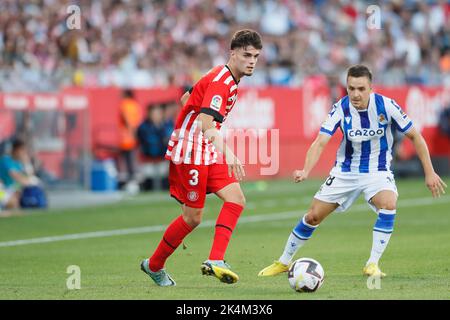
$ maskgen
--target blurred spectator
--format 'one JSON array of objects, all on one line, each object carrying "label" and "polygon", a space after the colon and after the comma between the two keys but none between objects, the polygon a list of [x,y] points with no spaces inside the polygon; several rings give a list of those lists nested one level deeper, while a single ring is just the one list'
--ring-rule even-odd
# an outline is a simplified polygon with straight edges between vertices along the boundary
[{"label": "blurred spectator", "polygon": [[141,163],[141,172],[144,177],[141,187],[142,190],[159,190],[168,188],[168,162],[163,160],[167,149],[167,145],[173,130],[174,124],[174,111],[177,105],[172,103],[167,105],[163,104],[149,105],[147,109],[147,119],[139,126],[137,135],[143,157]]},{"label": "blurred spectator", "polygon": [[376,79],[379,83],[395,85],[410,81],[434,85],[449,81],[447,50],[450,46],[450,2],[445,0],[411,1],[378,1],[381,12],[381,29],[368,29],[367,24],[369,1],[359,0],[312,1],[306,0],[223,0],[201,1],[169,0],[165,1],[95,0],[77,0],[81,14],[81,30],[69,30],[66,24],[67,0],[1,0],[0,6],[0,83],[2,91],[21,90],[51,90],[61,85],[100,86],[115,85],[125,87],[180,85],[192,84],[205,72],[214,65],[225,62],[221,52],[227,52],[227,40],[237,28],[252,27],[261,31],[265,46],[259,61],[258,73],[245,81],[245,85],[262,85],[266,84],[297,85],[306,77],[316,74],[341,74],[350,63],[366,63],[380,76]]},{"label": "blurred spectator", "polygon": [[10,214],[10,210],[18,209],[19,207],[19,196],[18,192],[14,191],[13,189],[9,189],[4,186],[0,180],[0,216],[9,216]]},{"label": "blurred spectator", "polygon": [[244,0],[242,1],[237,1],[236,10],[236,22],[243,25],[247,25],[250,28],[256,29],[261,17],[262,11],[262,7],[258,1],[250,0]]},{"label": "blurred spectator", "polygon": [[168,137],[170,137],[174,129],[175,122],[176,116],[179,110],[179,105],[175,102],[171,102],[173,103],[169,103],[165,106],[164,113],[164,117],[165,127],[166,133],[164,134]]},{"label": "blurred spectator", "polygon": [[445,49],[441,58],[440,62],[440,66],[442,73],[445,73],[450,74],[450,47],[446,49]]},{"label": "blurred spectator", "polygon": [[19,209],[22,192],[27,186],[35,186],[39,184],[39,179],[34,174],[26,147],[25,141],[20,140],[15,140],[12,145],[11,155],[3,155],[0,159],[0,177],[3,187],[0,198],[1,204],[4,209]]},{"label": "blurred spectator", "polygon": [[132,183],[135,178],[135,152],[133,151],[137,148],[136,132],[142,118],[140,106],[135,99],[133,91],[129,89],[123,90],[123,99],[122,99],[119,111],[119,123],[120,145],[119,144],[120,152],[119,167],[121,167],[124,162],[126,169],[126,174],[125,183]]},{"label": "blurred spectator", "polygon": [[[173,127],[170,122],[166,122],[164,118],[164,114],[166,106],[162,103],[157,105],[149,105],[147,109],[147,117],[138,128],[137,133],[138,140],[142,154],[148,157],[158,159],[163,159],[167,148],[167,144],[170,138],[171,131],[168,131]],[[170,125],[170,129],[166,127]]]},{"label": "blurred spectator", "polygon": [[279,1],[269,0],[263,2],[263,13],[261,19],[261,32],[271,35],[280,36],[286,35],[290,29],[291,25],[289,11],[288,7]]},{"label": "blurred spectator", "polygon": [[337,76],[332,75],[328,77],[328,86],[330,90],[330,95],[332,103],[333,102],[338,101],[342,98],[347,95],[346,87],[342,85],[342,84]]},{"label": "blurred spectator", "polygon": [[445,108],[442,111],[439,118],[439,127],[442,132],[450,139],[450,105]]}]

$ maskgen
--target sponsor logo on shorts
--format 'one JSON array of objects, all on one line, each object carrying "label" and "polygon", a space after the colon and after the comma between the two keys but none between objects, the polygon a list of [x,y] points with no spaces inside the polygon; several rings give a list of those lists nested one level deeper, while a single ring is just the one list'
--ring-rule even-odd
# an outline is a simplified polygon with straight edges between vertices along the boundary
[{"label": "sponsor logo on shorts", "polygon": [[191,191],[187,193],[187,197],[189,201],[194,202],[198,200],[199,198],[199,196],[197,192],[195,191]]},{"label": "sponsor logo on shorts", "polygon": [[211,101],[210,108],[217,111],[220,111],[220,109],[222,102],[222,97],[220,95],[217,95],[213,96]]}]

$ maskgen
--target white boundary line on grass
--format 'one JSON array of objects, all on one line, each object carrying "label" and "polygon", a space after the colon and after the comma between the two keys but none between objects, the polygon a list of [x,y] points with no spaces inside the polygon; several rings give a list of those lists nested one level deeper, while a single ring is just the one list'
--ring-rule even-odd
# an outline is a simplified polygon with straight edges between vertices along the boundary
[{"label": "white boundary line on grass", "polygon": [[[34,244],[49,243],[61,241],[108,237],[113,236],[148,233],[164,231],[168,225],[156,225],[154,226],[138,227],[134,228],[120,229],[81,233],[26,239],[0,242],[0,247],[11,247],[23,245]],[[270,214],[247,216],[241,217],[238,224],[243,224],[257,222],[283,220],[289,219],[297,217],[300,218],[304,213],[300,210],[293,211],[287,211]],[[424,198],[403,199],[398,201],[398,207],[410,207],[446,203],[450,202],[450,196],[444,196],[437,199],[434,199],[430,197]],[[365,204],[358,205],[354,205],[351,211],[361,211],[365,210],[370,211],[369,207]],[[199,225],[198,228],[202,228],[214,226],[216,220],[206,220]]]}]

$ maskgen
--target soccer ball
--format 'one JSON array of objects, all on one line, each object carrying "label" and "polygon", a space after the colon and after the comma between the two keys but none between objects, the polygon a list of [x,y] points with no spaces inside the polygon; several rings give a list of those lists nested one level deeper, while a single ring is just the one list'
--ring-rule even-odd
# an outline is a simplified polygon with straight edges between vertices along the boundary
[{"label": "soccer ball", "polygon": [[290,267],[288,273],[288,278],[291,288],[298,292],[313,292],[319,289],[323,283],[324,279],[324,270],[319,262],[311,258],[301,258],[294,261]]}]

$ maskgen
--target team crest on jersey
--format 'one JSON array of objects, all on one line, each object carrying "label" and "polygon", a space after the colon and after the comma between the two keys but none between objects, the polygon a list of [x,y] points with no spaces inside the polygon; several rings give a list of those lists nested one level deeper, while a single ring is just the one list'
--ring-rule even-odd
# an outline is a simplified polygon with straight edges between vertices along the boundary
[{"label": "team crest on jersey", "polygon": [[378,122],[383,125],[386,125],[388,122],[384,115],[384,114],[381,113],[379,116]]},{"label": "team crest on jersey", "polygon": [[195,191],[191,191],[187,193],[187,197],[189,201],[194,202],[198,200],[199,196],[197,192]]},{"label": "team crest on jersey", "polygon": [[213,96],[211,101],[210,108],[217,111],[220,111],[220,108],[222,104],[222,97],[220,95],[217,95]]}]

